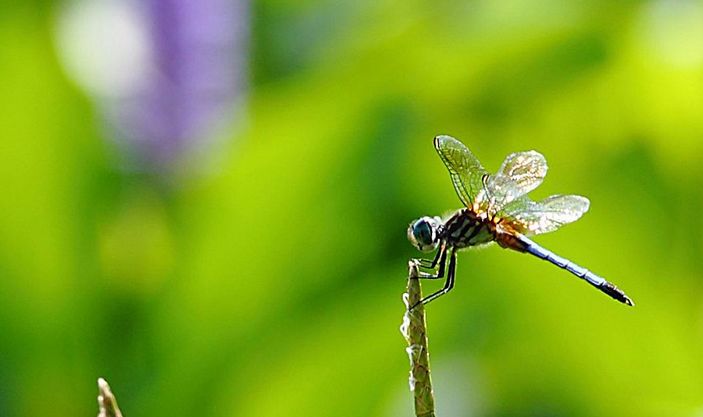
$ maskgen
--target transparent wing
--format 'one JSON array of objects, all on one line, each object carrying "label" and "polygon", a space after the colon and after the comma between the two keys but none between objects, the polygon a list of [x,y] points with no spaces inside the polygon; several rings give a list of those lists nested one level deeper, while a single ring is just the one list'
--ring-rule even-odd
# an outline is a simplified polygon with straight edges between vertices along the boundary
[{"label": "transparent wing", "polygon": [[578,220],[589,208],[590,202],[586,197],[575,195],[555,195],[537,202],[533,201],[525,196],[519,198],[506,205],[500,210],[499,215],[506,218],[511,226],[519,232],[529,236],[554,231],[564,225]]},{"label": "transparent wing", "polygon": [[499,210],[503,206],[528,193],[536,188],[541,184],[547,173],[547,165],[546,160],[543,155],[535,151],[528,151],[510,154],[505,159],[500,169],[496,174],[489,177],[486,182],[486,192],[481,195],[481,199],[489,202],[491,206]]},{"label": "transparent wing", "polygon": [[483,188],[482,177],[487,173],[479,161],[464,144],[452,137],[445,135],[441,135],[434,138],[434,146],[449,172],[456,192],[461,200],[467,207],[471,207],[479,191]]}]

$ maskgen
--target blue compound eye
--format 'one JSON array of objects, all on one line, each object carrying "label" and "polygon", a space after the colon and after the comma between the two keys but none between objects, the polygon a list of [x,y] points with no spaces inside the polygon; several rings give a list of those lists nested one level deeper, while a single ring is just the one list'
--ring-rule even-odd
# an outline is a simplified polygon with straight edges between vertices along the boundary
[{"label": "blue compound eye", "polygon": [[438,242],[437,233],[437,229],[439,222],[429,217],[422,217],[411,224],[408,229],[408,238],[413,245],[417,247],[421,251],[430,251],[436,249]]},{"label": "blue compound eye", "polygon": [[423,246],[431,245],[433,240],[433,232],[432,228],[427,220],[421,219],[413,225],[413,233],[417,242]]}]

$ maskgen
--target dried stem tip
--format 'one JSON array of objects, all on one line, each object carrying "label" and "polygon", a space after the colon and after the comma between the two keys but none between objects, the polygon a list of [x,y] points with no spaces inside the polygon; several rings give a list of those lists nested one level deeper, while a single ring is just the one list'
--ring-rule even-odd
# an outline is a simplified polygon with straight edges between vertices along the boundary
[{"label": "dried stem tip", "polygon": [[[435,417],[433,392],[431,383],[424,306],[418,303],[422,298],[420,283],[418,277],[418,266],[416,262],[410,260],[407,290],[403,297],[406,306],[406,310],[400,330],[408,343],[406,350],[409,356],[411,365],[409,380],[410,389],[414,394],[415,412],[417,417]],[[409,306],[416,306],[410,311]]]},{"label": "dried stem tip", "polygon": [[111,391],[110,387],[106,380],[100,377],[98,380],[99,393],[98,397],[99,411],[98,417],[122,417],[122,414],[117,404],[115,397]]}]

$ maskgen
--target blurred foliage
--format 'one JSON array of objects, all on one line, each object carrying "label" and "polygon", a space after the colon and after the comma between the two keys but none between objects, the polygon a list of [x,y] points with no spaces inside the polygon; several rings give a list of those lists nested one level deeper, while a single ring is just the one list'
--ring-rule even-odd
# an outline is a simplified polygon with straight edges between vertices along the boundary
[{"label": "blurred foliage", "polygon": [[535,196],[575,192],[591,198],[591,210],[581,221],[537,241],[615,282],[638,302],[629,310],[546,263],[495,247],[460,254],[456,290],[427,309],[439,416],[699,416],[703,411],[703,196],[703,61],[700,32],[701,2],[412,1],[302,2],[262,0],[252,4],[251,85],[246,124],[236,129],[209,174],[169,177],[120,171],[91,102],[60,68],[53,38],[55,5],[48,2],[6,3],[0,8],[0,379],[0,416],[95,415],[96,378],[108,378],[126,416],[408,416],[411,409],[404,341],[399,332],[407,258],[417,255],[405,239],[406,224],[420,215],[446,212],[459,206],[445,170],[430,145],[434,134],[449,133],[466,142],[490,170],[498,167],[505,154],[535,148],[546,155],[551,172]]}]

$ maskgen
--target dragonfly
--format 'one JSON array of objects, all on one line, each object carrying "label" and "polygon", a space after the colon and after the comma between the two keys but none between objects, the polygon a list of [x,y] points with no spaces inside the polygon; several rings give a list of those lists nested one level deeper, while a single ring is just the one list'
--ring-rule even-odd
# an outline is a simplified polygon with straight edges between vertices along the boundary
[{"label": "dragonfly", "polygon": [[564,225],[578,220],[589,208],[590,202],[586,197],[575,195],[554,195],[535,202],[526,195],[541,184],[547,173],[547,165],[545,157],[536,151],[516,152],[506,157],[497,173],[489,174],[470,150],[458,140],[450,136],[442,135],[434,137],[434,147],[448,170],[456,193],[464,206],[445,220],[438,217],[423,216],[410,224],[407,231],[408,240],[422,252],[437,251],[433,259],[412,259],[423,269],[419,273],[419,278],[440,279],[446,277],[446,282],[442,289],[427,296],[409,308],[411,309],[420,304],[426,304],[447,293],[454,287],[458,250],[497,242],[501,247],[533,255],[566,270],[614,299],[630,306],[634,305],[633,301],[620,289],[605,279],[582,267],[540,246],[528,237],[557,230]]}]

